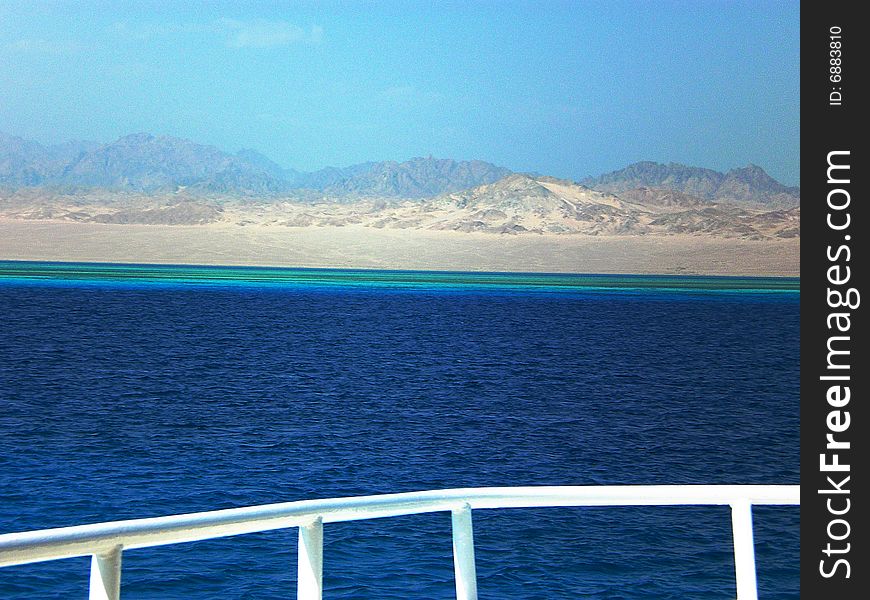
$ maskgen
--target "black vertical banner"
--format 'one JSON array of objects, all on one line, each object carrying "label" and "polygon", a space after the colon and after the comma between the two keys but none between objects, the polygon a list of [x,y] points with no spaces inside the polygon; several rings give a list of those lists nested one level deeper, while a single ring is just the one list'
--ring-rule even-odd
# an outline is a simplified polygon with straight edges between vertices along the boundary
[{"label": "black vertical banner", "polygon": [[867,103],[867,27],[858,13],[860,3],[804,2],[801,9],[801,189],[802,202],[801,275],[801,594],[808,598],[852,599],[866,598],[870,587],[870,563],[866,547],[870,540],[866,527],[868,494],[858,491],[869,489],[865,455],[870,454],[867,420],[868,384],[870,365],[867,358],[866,297],[866,272],[870,268],[863,238],[870,233],[866,196],[868,175],[865,130]]}]

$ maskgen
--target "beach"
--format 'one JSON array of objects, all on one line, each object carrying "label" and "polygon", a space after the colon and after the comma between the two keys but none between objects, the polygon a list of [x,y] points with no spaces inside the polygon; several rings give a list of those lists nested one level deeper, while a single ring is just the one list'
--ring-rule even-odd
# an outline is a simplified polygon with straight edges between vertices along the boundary
[{"label": "beach", "polygon": [[659,236],[601,236],[545,234],[504,234],[388,229],[359,226],[325,227],[290,227],[255,224],[245,225],[222,223],[195,226],[81,223],[0,219],[0,259],[17,260],[306,267],[384,269],[535,272],[800,276],[800,239],[748,240],[681,235]]}]

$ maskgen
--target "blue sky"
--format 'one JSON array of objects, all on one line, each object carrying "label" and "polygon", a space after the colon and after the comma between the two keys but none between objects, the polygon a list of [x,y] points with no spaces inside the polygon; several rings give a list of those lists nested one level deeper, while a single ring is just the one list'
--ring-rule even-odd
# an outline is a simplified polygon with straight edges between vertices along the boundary
[{"label": "blue sky", "polygon": [[284,165],[305,170],[379,160],[428,156],[487,160],[519,171],[535,171],[573,179],[617,169],[637,160],[673,161],[725,170],[755,162],[788,185],[799,182],[799,2],[752,1],[462,2],[39,2],[0,0],[0,130],[47,143],[83,138],[104,142],[138,131],[184,137],[232,151],[249,146]]}]

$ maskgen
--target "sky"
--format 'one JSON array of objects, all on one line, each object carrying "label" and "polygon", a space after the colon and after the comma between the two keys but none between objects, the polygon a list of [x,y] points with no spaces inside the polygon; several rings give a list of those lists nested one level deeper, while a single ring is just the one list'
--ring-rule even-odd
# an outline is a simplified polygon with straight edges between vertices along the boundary
[{"label": "sky", "polygon": [[785,184],[799,184],[799,3],[771,1],[609,1],[317,2],[124,2],[0,0],[0,131],[49,144],[78,139],[108,142],[135,131],[182,137],[231,151],[252,147],[286,167],[307,170],[379,160],[404,160],[417,156],[486,160],[516,171],[532,171],[574,180],[614,170],[640,160],[681,163],[723,170],[757,163]]}]

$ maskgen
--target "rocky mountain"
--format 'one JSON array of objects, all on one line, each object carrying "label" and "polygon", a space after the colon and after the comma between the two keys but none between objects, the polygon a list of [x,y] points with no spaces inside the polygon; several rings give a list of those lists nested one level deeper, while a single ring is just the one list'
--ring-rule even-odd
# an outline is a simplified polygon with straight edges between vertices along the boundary
[{"label": "rocky mountain", "polygon": [[287,169],[254,150],[244,149],[233,155],[213,147],[178,138],[140,133],[123,137],[109,144],[71,143],[48,147],[17,137],[0,134],[0,186],[71,186],[125,190],[151,193],[182,188],[207,193],[253,195],[291,194],[295,190],[311,190],[338,199],[368,197],[401,198],[421,198],[493,182],[509,174],[509,170],[481,161],[457,161],[449,159],[417,158],[403,162],[370,162],[343,168],[329,167],[309,174]]},{"label": "rocky mountain", "polygon": [[798,206],[800,201],[800,188],[785,186],[771,177],[760,167],[752,165],[723,173],[710,169],[688,166],[677,163],[664,164],[646,161],[632,164],[623,169],[581,181],[584,185],[603,192],[614,193],[625,192],[639,188],[649,188],[674,191],[712,201],[785,208]]},{"label": "rocky mountain", "polygon": [[329,183],[322,188],[326,193],[336,196],[365,196],[411,198],[422,198],[465,189],[483,184],[493,183],[509,175],[511,171],[480,160],[466,161],[428,157],[426,158],[415,158],[401,163],[393,161],[367,163],[349,171],[346,177]]},{"label": "rocky mountain", "polygon": [[45,147],[51,157],[61,163],[66,164],[89,152],[93,151],[102,145],[97,142],[76,140],[64,142],[56,145]]},{"label": "rocky mountain", "polygon": [[294,184],[297,188],[313,190],[321,192],[327,189],[340,187],[342,183],[355,177],[364,175],[373,169],[379,163],[373,162],[366,162],[341,168],[335,167],[327,167],[313,172],[301,173],[294,179]]},{"label": "rocky mountain", "polygon": [[206,191],[222,193],[269,194],[281,192],[286,187],[282,181],[242,159],[223,152],[216,148],[177,138],[140,133],[126,136],[81,155],[64,168],[58,183],[81,186],[126,189],[148,192],[185,187],[192,187]]},{"label": "rocky mountain", "polygon": [[33,187],[37,186],[99,188],[152,192],[190,186],[205,192],[255,194],[269,194],[284,191],[287,187],[283,180],[274,176],[248,158],[232,156],[213,147],[167,136],[158,137],[141,133],[126,136],[108,144],[89,142],[69,142],[54,146],[46,146],[14,136],[0,134],[0,185],[11,187]]},{"label": "rocky mountain", "polygon": [[39,144],[25,140],[19,137],[0,133],[0,184],[13,185],[38,185],[45,176],[47,155],[45,149]]},{"label": "rocky mountain", "polygon": [[53,146],[44,146],[35,142],[0,132],[0,185],[15,186],[37,186],[58,179],[66,164],[100,145],[93,142],[73,141]]},{"label": "rocky mountain", "polygon": [[246,148],[237,152],[235,156],[244,162],[264,172],[278,180],[288,181],[292,181],[301,175],[297,170],[285,168],[276,163],[269,158],[255,150]]}]

